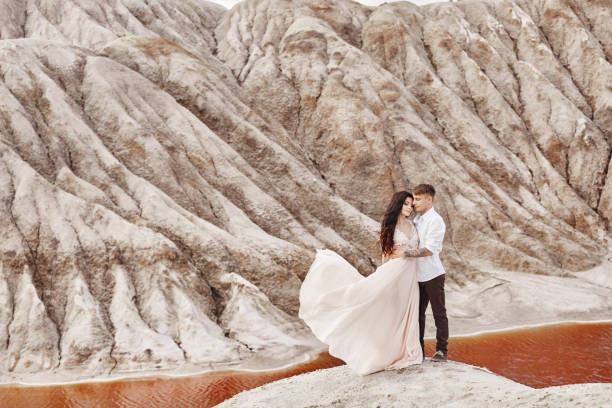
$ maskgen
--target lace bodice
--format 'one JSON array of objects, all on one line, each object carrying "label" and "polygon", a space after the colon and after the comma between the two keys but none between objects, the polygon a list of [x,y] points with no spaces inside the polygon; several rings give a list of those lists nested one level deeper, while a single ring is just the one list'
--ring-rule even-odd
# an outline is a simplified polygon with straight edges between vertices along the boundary
[{"label": "lace bodice", "polygon": [[418,248],[419,240],[416,228],[410,221],[407,227],[413,232],[409,236],[397,227],[395,229],[393,241],[395,246],[399,246],[404,249],[414,249]]}]

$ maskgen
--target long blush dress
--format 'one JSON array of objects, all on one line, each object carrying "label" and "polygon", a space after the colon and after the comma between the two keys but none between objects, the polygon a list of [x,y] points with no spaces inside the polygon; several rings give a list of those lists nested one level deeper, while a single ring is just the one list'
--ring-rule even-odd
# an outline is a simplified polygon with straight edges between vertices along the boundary
[{"label": "long blush dress", "polygon": [[[397,369],[421,363],[423,358],[419,340],[418,312],[419,304],[419,293],[415,258],[402,258],[389,260],[367,277],[363,276],[341,256],[330,250],[317,250],[317,254],[301,287],[299,317],[303,319],[319,339],[328,345],[330,354],[345,361],[355,372],[364,375],[386,369]],[[405,249],[414,249],[418,247],[418,235],[413,224],[409,223],[410,235],[396,229],[394,235],[394,244]]]}]

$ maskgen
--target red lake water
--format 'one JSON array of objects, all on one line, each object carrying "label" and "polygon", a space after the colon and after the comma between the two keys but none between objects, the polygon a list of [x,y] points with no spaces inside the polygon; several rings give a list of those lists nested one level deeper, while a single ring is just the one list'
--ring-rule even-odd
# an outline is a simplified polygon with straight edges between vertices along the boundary
[{"label": "red lake water", "polygon": [[[499,332],[466,337],[450,338],[448,359],[487,368],[496,373],[520,383],[536,388],[558,385],[595,382],[606,383],[612,382],[612,323],[595,323],[591,324],[566,324]],[[341,365],[343,362],[323,352],[316,360],[280,370],[260,372],[225,371],[180,378],[150,378],[49,386],[0,386],[0,407],[14,408],[139,407],[154,408],[211,407],[241,391],[259,386],[269,382],[318,369]],[[435,341],[426,341],[426,354],[431,357],[435,348]]]}]

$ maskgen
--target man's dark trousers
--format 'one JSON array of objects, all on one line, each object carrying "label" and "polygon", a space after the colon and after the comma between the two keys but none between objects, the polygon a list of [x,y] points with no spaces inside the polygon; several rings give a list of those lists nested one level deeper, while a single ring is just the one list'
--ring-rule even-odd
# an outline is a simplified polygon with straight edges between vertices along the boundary
[{"label": "man's dark trousers", "polygon": [[449,333],[448,326],[448,320],[446,315],[444,285],[445,273],[433,279],[425,282],[419,282],[420,301],[419,304],[419,318],[420,340],[422,351],[425,357],[424,348],[425,314],[428,304],[431,303],[436,329],[436,351],[442,351],[446,356]]}]

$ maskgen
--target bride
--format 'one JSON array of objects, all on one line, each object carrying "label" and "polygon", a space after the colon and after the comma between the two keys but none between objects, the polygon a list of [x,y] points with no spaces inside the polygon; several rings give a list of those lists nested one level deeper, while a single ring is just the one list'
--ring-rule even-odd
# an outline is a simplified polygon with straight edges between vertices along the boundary
[{"label": "bride", "polygon": [[363,277],[357,270],[338,254],[330,250],[318,250],[314,261],[301,287],[299,317],[303,319],[319,339],[329,345],[329,353],[343,360],[358,374],[364,375],[385,369],[397,369],[422,362],[423,357],[419,340],[419,291],[417,277],[416,258],[405,258],[389,259],[394,246],[399,246],[405,250],[417,248],[419,243],[416,229],[411,220],[413,195],[406,191],[400,191],[393,195],[387,209],[381,226],[380,241],[382,252],[382,265],[367,277]]}]

